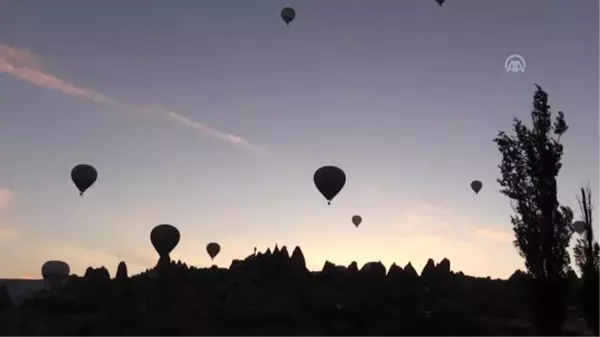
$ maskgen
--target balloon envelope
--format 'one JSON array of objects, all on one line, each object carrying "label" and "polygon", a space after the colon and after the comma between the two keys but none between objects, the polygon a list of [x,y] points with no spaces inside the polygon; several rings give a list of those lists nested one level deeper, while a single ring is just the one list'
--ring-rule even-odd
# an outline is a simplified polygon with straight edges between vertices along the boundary
[{"label": "balloon envelope", "polygon": [[343,170],[335,166],[323,166],[317,170],[314,174],[313,180],[315,185],[321,194],[325,197],[329,204],[334,197],[341,191],[345,184],[346,180],[346,176]]},{"label": "balloon envelope", "polygon": [[59,288],[66,283],[68,277],[70,273],[70,266],[66,262],[54,260],[45,262],[42,266],[41,271],[44,281],[44,285],[45,289],[49,291],[53,291]]},{"label": "balloon envelope", "polygon": [[362,217],[358,215],[354,215],[352,218],[352,221],[355,226],[358,227],[362,221]]},{"label": "balloon envelope", "polygon": [[70,273],[70,266],[66,262],[54,260],[46,261],[42,266],[41,271],[43,278],[54,277],[68,277]]},{"label": "balloon envelope", "polygon": [[477,180],[473,180],[470,185],[473,191],[477,194],[479,193],[479,192],[482,188],[482,182]]},{"label": "balloon envelope", "polygon": [[72,168],[71,175],[72,180],[80,192],[80,196],[90,187],[94,184],[97,179],[98,174],[96,169],[92,166],[87,164],[80,164]]},{"label": "balloon envelope", "polygon": [[221,248],[219,244],[214,242],[210,242],[206,247],[206,250],[210,257],[213,259],[219,254]]},{"label": "balloon envelope", "polygon": [[151,243],[157,252],[160,256],[165,256],[169,254],[177,245],[180,240],[180,234],[179,230],[175,227],[171,225],[167,224],[161,224],[153,228],[150,234]]},{"label": "balloon envelope", "polygon": [[436,0],[436,1],[440,7],[441,6],[442,6],[445,1],[446,0]]},{"label": "balloon envelope", "polygon": [[583,221],[575,221],[573,224],[573,229],[577,234],[581,234],[585,231],[585,227],[586,223]]},{"label": "balloon envelope", "polygon": [[295,16],[295,11],[293,8],[289,7],[286,7],[282,9],[281,13],[281,17],[284,22],[285,22],[288,26],[290,22],[294,20]]}]

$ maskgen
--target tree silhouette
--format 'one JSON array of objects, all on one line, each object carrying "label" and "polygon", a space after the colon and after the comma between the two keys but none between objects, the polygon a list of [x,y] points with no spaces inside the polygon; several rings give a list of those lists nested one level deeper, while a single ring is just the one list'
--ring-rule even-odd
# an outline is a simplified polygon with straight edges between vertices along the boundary
[{"label": "tree silhouette", "polygon": [[589,187],[581,189],[581,193],[578,197],[578,201],[582,215],[583,220],[585,224],[585,230],[582,236],[578,238],[577,243],[574,249],[574,253],[576,264],[582,274],[589,267],[599,268],[600,248],[597,242],[595,242],[592,224],[592,214],[593,210],[591,193],[591,189]]},{"label": "tree silhouette", "polygon": [[581,273],[583,286],[580,294],[581,298],[581,303],[587,326],[594,331],[597,336],[599,333],[599,304],[598,299],[600,295],[599,290],[600,246],[594,239],[594,235],[592,223],[592,214],[593,208],[592,203],[591,188],[581,188],[581,194],[577,197],[585,226],[585,230],[582,236],[578,238],[574,250],[574,255],[576,264]]},{"label": "tree silhouette", "polygon": [[563,146],[560,142],[560,138],[568,129],[563,112],[559,112],[553,123],[547,94],[537,83],[531,115],[533,127],[527,128],[520,119],[514,118],[513,130],[515,134],[510,136],[501,131],[494,140],[503,157],[500,165],[501,177],[498,181],[501,186],[501,192],[511,200],[514,214],[510,216],[515,236],[514,244],[524,261],[529,274],[528,289],[530,296],[532,324],[544,335],[558,335],[565,320],[566,312],[566,299],[568,292],[568,282],[566,278],[570,261],[567,249],[571,234],[572,210],[559,204],[557,197],[557,177],[562,165]]}]

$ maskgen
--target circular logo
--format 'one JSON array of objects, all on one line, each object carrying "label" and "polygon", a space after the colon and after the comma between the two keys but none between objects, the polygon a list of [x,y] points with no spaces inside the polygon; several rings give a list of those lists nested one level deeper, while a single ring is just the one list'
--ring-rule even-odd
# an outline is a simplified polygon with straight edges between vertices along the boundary
[{"label": "circular logo", "polygon": [[512,54],[506,58],[504,66],[507,73],[510,72],[525,72],[526,64],[525,59],[521,56],[517,54]]}]

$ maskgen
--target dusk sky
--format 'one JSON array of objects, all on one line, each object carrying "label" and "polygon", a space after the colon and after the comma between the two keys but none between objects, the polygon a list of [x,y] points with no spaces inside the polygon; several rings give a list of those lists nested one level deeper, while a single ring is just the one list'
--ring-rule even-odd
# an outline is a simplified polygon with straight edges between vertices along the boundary
[{"label": "dusk sky", "polygon": [[[598,0],[449,0],[440,8],[433,0],[159,1],[0,0],[0,276],[39,278],[42,262],[54,259],[67,261],[80,276],[87,266],[106,266],[113,275],[119,261],[126,260],[131,273],[154,266],[158,258],[148,238],[152,227],[165,222],[178,227],[183,237],[171,257],[202,267],[212,265],[204,246],[217,240],[223,249],[213,263],[226,268],[232,260],[275,245],[302,246],[309,269],[320,270],[325,260],[340,264],[381,261],[385,264],[411,262],[419,272],[428,258],[450,258],[453,270],[477,276],[507,277],[524,264],[512,244],[509,200],[498,191],[500,154],[493,140],[499,130],[511,131],[513,115],[529,123],[535,82],[548,92],[553,112],[564,111],[570,128],[564,137],[565,155],[559,179],[559,199],[580,215],[575,194],[589,182],[596,201],[599,197]],[[313,172],[322,165],[337,165],[346,171],[348,181],[329,207],[312,182]],[[99,179],[81,198],[70,178],[71,167],[84,162],[97,167]],[[506,73],[503,62],[513,53],[526,59],[525,73]],[[280,10],[288,4],[296,8],[296,19],[287,27],[280,17]],[[476,178],[484,183],[478,196],[468,186]],[[350,221],[354,213],[364,217],[358,229]]]}]

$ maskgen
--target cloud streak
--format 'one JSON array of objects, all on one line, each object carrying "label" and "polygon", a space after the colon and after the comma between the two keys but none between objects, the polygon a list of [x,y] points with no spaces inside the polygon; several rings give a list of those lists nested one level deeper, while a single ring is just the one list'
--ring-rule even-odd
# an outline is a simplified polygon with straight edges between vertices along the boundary
[{"label": "cloud streak", "polygon": [[30,52],[26,50],[5,45],[0,45],[0,73],[4,73],[37,86],[61,92],[70,95],[100,103],[105,103],[115,105],[123,109],[142,113],[146,115],[156,117],[193,129],[201,134],[227,142],[237,147],[256,152],[265,152],[264,148],[253,144],[242,137],[215,129],[205,124],[190,119],[182,114],[172,111],[164,109],[148,109],[143,107],[135,106],[110,98],[99,92],[80,86],[74,84],[64,79],[52,75],[43,71],[40,60]]}]

